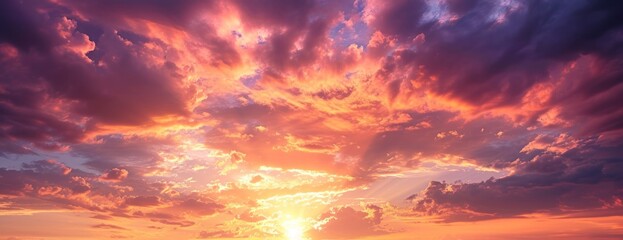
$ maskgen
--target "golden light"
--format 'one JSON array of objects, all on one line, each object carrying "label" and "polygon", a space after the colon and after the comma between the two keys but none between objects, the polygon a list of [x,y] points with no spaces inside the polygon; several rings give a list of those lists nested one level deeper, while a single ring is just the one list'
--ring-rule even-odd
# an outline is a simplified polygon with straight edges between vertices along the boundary
[{"label": "golden light", "polygon": [[302,240],[306,239],[304,236],[305,228],[301,219],[296,218],[292,219],[293,218],[288,218],[282,222],[281,225],[283,229],[283,232],[285,239],[290,240]]}]

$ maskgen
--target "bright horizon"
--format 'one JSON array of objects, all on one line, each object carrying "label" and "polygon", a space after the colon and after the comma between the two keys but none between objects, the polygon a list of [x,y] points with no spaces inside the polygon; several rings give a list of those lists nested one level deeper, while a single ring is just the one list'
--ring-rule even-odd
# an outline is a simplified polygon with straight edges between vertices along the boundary
[{"label": "bright horizon", "polygon": [[306,0],[158,1],[0,0],[0,240],[81,239],[276,239],[283,240],[338,239],[619,239],[623,233],[623,1],[356,0],[316,1]]}]

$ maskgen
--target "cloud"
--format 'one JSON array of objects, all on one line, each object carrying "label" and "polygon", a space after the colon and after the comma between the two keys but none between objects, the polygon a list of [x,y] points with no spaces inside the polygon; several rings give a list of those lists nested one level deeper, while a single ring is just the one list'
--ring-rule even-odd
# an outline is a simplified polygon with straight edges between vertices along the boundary
[{"label": "cloud", "polygon": [[263,180],[265,179],[260,175],[255,175],[257,176],[253,176],[250,181],[250,183],[257,183],[262,181]]},{"label": "cloud", "polygon": [[[0,146],[0,154],[34,154],[32,149],[36,147],[40,149],[61,151],[66,150],[66,145],[78,142],[83,136],[84,130],[79,126],[69,121],[59,119],[50,113],[41,108],[46,100],[46,95],[41,89],[31,88],[15,84],[9,84],[10,86],[0,93],[0,98],[2,101],[0,104],[0,112],[4,113],[0,119],[0,124],[3,128],[0,131],[0,138],[3,142]],[[22,141],[32,143],[27,145],[22,143]]]},{"label": "cloud", "polygon": [[107,171],[100,176],[99,179],[105,181],[109,181],[118,182],[124,180],[128,175],[128,171],[124,169],[116,168],[112,168],[111,170]]},{"label": "cloud", "polygon": [[219,230],[215,231],[201,231],[198,236],[199,239],[222,238],[235,238],[236,236],[236,234],[231,232]]},{"label": "cloud", "polygon": [[[11,1],[2,3],[3,29],[7,29],[1,32],[0,39],[3,42],[9,42],[15,45],[20,49],[25,50],[32,48],[43,51],[47,50],[60,39],[56,38],[48,38],[49,36],[46,30],[37,27],[38,25],[43,19],[32,11],[25,4]],[[34,5],[44,5],[40,2],[35,2]],[[21,24],[26,28],[17,28]]]},{"label": "cloud", "polygon": [[246,211],[241,214],[236,215],[236,219],[239,219],[243,221],[250,222],[258,222],[266,219],[264,216],[258,215],[250,211]]},{"label": "cloud", "polygon": [[[129,125],[147,123],[154,116],[173,114],[181,115],[186,114],[183,91],[179,85],[179,79],[182,75],[175,63],[164,61],[146,61],[134,53],[152,54],[148,51],[159,49],[147,49],[145,44],[160,44],[147,37],[145,42],[136,41],[131,44],[125,44],[124,41],[133,41],[123,38],[122,34],[109,28],[104,28],[96,43],[91,41],[85,34],[77,30],[77,21],[72,17],[60,17],[48,12],[35,12],[31,9],[25,10],[27,14],[36,15],[32,19],[33,29],[48,29],[43,36],[35,39],[58,39],[58,41],[46,41],[47,47],[35,47],[41,51],[30,51],[20,50],[14,58],[8,59],[8,64],[20,67],[11,69],[12,79],[3,80],[3,86],[11,82],[17,83],[10,88],[26,88],[37,85],[43,87],[40,91],[56,101],[75,101],[68,106],[75,114],[90,116],[101,122],[115,124]],[[90,59],[87,53],[96,48],[100,56],[96,59]],[[63,42],[80,41],[72,45],[64,45]],[[30,79],[27,83],[16,79]],[[84,49],[81,45],[89,46]]]},{"label": "cloud", "polygon": [[174,207],[176,209],[183,212],[200,216],[212,215],[225,208],[225,206],[212,201],[207,199],[206,200],[190,199],[186,199]]},{"label": "cloud", "polygon": [[365,16],[368,23],[373,29],[377,29],[386,36],[414,37],[422,31],[424,30],[421,20],[428,7],[425,1],[415,0],[402,0],[389,3],[382,1],[369,1],[366,3]]},{"label": "cloud", "polygon": [[[20,209],[74,209],[78,208],[96,212],[111,211],[116,207],[114,202],[115,190],[107,186],[101,184],[92,180],[96,177],[78,169],[73,169],[58,161],[54,160],[40,160],[22,164],[22,168],[17,170],[0,168],[0,176],[3,180],[0,186],[0,195],[9,196],[4,203],[8,206]],[[98,199],[98,201],[91,201],[90,198]]]},{"label": "cloud", "polygon": [[[468,221],[494,218],[511,217],[534,213],[564,214],[579,211],[598,211],[605,208],[612,209],[620,208],[617,203],[623,198],[620,186],[622,178],[618,176],[620,167],[619,158],[620,151],[608,146],[601,146],[595,140],[583,143],[577,147],[564,152],[557,151],[551,152],[546,151],[527,161],[516,162],[514,174],[498,179],[492,179],[478,183],[460,183],[454,184],[434,181],[420,194],[412,199],[414,204],[413,210],[422,214],[437,216],[446,221]],[[612,214],[617,214],[613,209]]]},{"label": "cloud", "polygon": [[[13,195],[20,196],[30,194],[35,191],[49,195],[54,195],[64,189],[70,190],[72,193],[82,193],[90,187],[80,177],[70,175],[72,169],[57,161],[53,160],[39,160],[31,163],[24,163],[21,170],[11,170],[4,168],[0,168],[0,176],[2,176],[3,182],[0,186],[0,194],[7,195]],[[86,189],[81,188],[86,186]],[[73,189],[77,192],[71,191]]]},{"label": "cloud", "polygon": [[126,204],[130,206],[138,206],[143,207],[152,206],[156,206],[161,204],[159,197],[155,196],[138,196],[136,197],[132,197],[126,198],[125,203]]},{"label": "cloud", "polygon": [[108,4],[90,3],[79,1],[67,0],[69,1],[61,1],[61,4],[67,5],[82,13],[89,18],[105,23],[115,23],[121,18],[127,18],[127,17],[147,20],[179,27],[185,27],[196,15],[206,11],[211,11],[215,9],[216,4],[212,2],[196,1],[190,1],[182,3],[174,1],[161,1],[157,3],[153,3],[148,1],[135,1],[131,2],[119,1],[112,1]]},{"label": "cloud", "polygon": [[[334,170],[332,159],[338,145],[345,144],[345,139],[339,136],[332,136],[326,127],[319,123],[309,123],[319,128],[299,128],[295,126],[298,122],[296,116],[310,114],[305,112],[292,109],[286,106],[277,106],[273,107],[259,104],[252,104],[230,107],[222,107],[210,109],[210,114],[221,122],[214,128],[207,132],[207,146],[227,152],[234,151],[244,154],[244,162],[253,165],[265,165],[278,167],[312,169]],[[300,161],[279,161],[280,158],[300,159]],[[323,131],[328,131],[325,136]],[[264,128],[256,128],[260,125]],[[307,158],[311,161],[303,161]]]},{"label": "cloud", "polygon": [[319,220],[320,224],[317,228],[310,231],[309,233],[313,238],[328,239],[350,239],[373,235],[377,235],[385,233],[387,232],[379,227],[383,214],[382,208],[375,205],[366,205],[362,212],[351,207],[340,207],[331,209],[329,212],[322,214]]},{"label": "cloud", "polygon": [[119,178],[122,174],[123,170],[133,174],[125,176],[131,178],[164,170],[158,165],[164,161],[155,148],[158,146],[165,146],[175,143],[170,139],[162,139],[158,138],[133,136],[127,137],[112,134],[110,135],[103,135],[97,136],[95,142],[77,144],[72,147],[72,153],[87,159],[85,165],[99,171],[110,173],[111,169],[120,169],[117,171],[112,171],[112,173],[120,172]]},{"label": "cloud", "polygon": [[121,230],[127,230],[126,228],[110,224],[95,224],[97,225],[93,225],[92,228],[103,229]]},{"label": "cloud", "polygon": [[[450,20],[444,20],[443,6],[426,5],[425,1],[399,1],[378,10],[373,2],[369,4],[371,24],[383,33],[401,38],[406,46],[389,53],[379,74],[384,81],[400,81],[404,83],[401,92],[416,85],[424,86],[437,94],[477,106],[492,107],[517,104],[528,90],[537,83],[550,81],[548,74],[559,70],[559,66],[573,61],[586,54],[595,54],[601,57],[604,48],[608,48],[611,37],[623,24],[616,20],[616,11],[609,11],[622,6],[608,6],[598,3],[579,1],[571,3],[515,3],[508,5],[483,1],[469,1],[459,4],[454,1],[446,1],[451,12]],[[426,35],[426,41],[414,49],[409,41],[420,33]],[[603,17],[584,22],[580,16],[598,15],[603,13]],[[573,31],[563,31],[563,26],[571,22],[578,23]],[[427,22],[422,18],[429,13],[442,15]],[[416,14],[401,15],[400,11]],[[391,15],[406,17],[387,17]]]},{"label": "cloud", "polygon": [[[225,206],[207,198],[178,193],[171,195],[164,189],[168,186],[158,186],[158,184],[141,181],[125,182],[132,185],[121,188],[117,185],[101,181],[99,176],[70,168],[60,162],[53,160],[40,160],[29,163],[24,163],[21,169],[15,170],[0,168],[0,177],[3,181],[0,185],[0,195],[7,197],[3,201],[3,205],[12,209],[36,209],[45,210],[68,209],[80,209],[90,211],[98,214],[93,218],[111,220],[112,216],[127,218],[143,218],[169,225],[186,226],[195,225],[189,218],[212,215],[224,210]],[[154,207],[160,207],[160,212],[154,211]],[[98,228],[113,228],[108,226],[98,226]],[[134,187],[141,190],[134,191]],[[146,195],[137,195],[142,193]]]}]

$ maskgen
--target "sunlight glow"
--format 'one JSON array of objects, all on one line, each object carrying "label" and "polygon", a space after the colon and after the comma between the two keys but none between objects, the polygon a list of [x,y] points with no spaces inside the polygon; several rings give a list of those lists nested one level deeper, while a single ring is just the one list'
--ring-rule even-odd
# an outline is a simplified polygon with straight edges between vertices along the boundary
[{"label": "sunlight glow", "polygon": [[290,240],[302,240],[306,239],[304,236],[305,229],[303,226],[302,220],[300,219],[294,219],[288,218],[282,222],[282,226],[285,239]]}]

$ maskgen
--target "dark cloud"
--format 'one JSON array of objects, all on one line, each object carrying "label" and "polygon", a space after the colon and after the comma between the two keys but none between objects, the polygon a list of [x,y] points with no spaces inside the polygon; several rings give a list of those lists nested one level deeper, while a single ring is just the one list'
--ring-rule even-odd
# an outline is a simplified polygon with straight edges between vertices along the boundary
[{"label": "dark cloud", "polygon": [[[95,124],[137,125],[149,123],[153,117],[163,115],[187,115],[184,94],[188,93],[179,86],[180,71],[174,63],[166,62],[154,64],[141,58],[146,52],[145,44],[155,44],[163,48],[162,43],[150,38],[144,38],[142,42],[130,32],[119,32],[103,27],[98,35],[88,31],[89,27],[78,28],[97,37],[97,44],[90,42],[88,37],[76,29],[76,22],[65,8],[43,2],[34,2],[34,7],[25,7],[23,3],[15,1],[3,2],[2,10],[7,12],[1,16],[7,21],[2,21],[0,60],[2,64],[0,82],[0,141],[0,154],[35,154],[37,149],[48,150],[68,150],[70,145],[81,141],[85,133],[93,129]],[[100,53],[96,62],[91,62],[84,54],[93,47]],[[133,44],[126,44],[124,38],[131,40]],[[79,122],[88,120],[87,124]]]},{"label": "dark cloud", "polygon": [[[418,34],[424,34],[426,41],[416,47],[395,51],[385,59],[385,67],[378,73],[396,72],[400,74],[383,77],[386,81],[415,81],[431,88],[439,94],[461,100],[471,104],[491,107],[516,104],[528,90],[537,83],[550,80],[549,74],[559,66],[586,54],[601,54],[603,46],[612,46],[613,35],[622,30],[623,23],[617,14],[623,7],[620,3],[610,5],[592,1],[550,2],[522,2],[515,6],[493,6],[485,1],[473,2],[454,3],[450,2],[450,10],[464,12],[458,19],[447,22],[438,22],[425,29],[414,27],[418,22],[419,13],[408,7],[399,7],[397,11],[416,14],[402,18],[392,18],[390,13],[380,12],[374,16],[377,20],[391,23],[377,25],[379,30],[404,38],[409,41]],[[418,5],[417,9],[421,9],[423,3],[416,1],[403,1],[405,6]],[[418,73],[424,73],[424,77],[416,77]],[[569,24],[576,27],[568,29]],[[415,45],[406,41],[406,45]]]},{"label": "dark cloud", "polygon": [[176,206],[174,208],[180,211],[190,214],[201,216],[211,215],[225,208],[225,206],[214,202],[210,200],[187,199],[181,202]]},{"label": "dark cloud", "polygon": [[8,80],[6,75],[1,78],[0,84],[5,91],[0,91],[0,139],[2,142],[0,145],[0,154],[10,153],[15,154],[34,154],[33,147],[48,150],[61,150],[65,145],[77,142],[82,139],[84,132],[84,128],[70,121],[61,119],[49,112],[43,106],[49,98],[44,91],[35,87],[30,87],[22,85],[19,81]]},{"label": "dark cloud", "polygon": [[479,4],[486,4],[485,1],[475,0],[446,0],[446,2],[449,11],[455,14],[462,16],[467,13],[471,11],[473,9]]},{"label": "dark cloud", "polygon": [[297,27],[300,28],[306,25],[311,12],[317,3],[308,0],[300,1],[285,1],[255,1],[251,2],[241,1],[234,1],[235,5],[240,12],[241,17],[246,20],[244,23],[252,26],[275,26],[273,25],[284,26],[293,28]]},{"label": "dark cloud", "polygon": [[215,27],[204,23],[197,23],[190,25],[187,31],[193,35],[197,41],[190,48],[199,51],[206,48],[210,54],[207,58],[206,61],[215,66],[220,66],[224,65],[229,66],[235,66],[241,63],[241,56],[237,51],[233,42],[230,40],[219,37],[216,33]]},{"label": "dark cloud", "polygon": [[186,112],[180,88],[177,84],[176,64],[166,63],[156,66],[149,66],[147,62],[136,57],[131,54],[132,50],[126,49],[116,36],[104,35],[104,37],[111,42],[102,43],[99,47],[110,50],[100,59],[100,63],[106,63],[105,69],[86,62],[83,57],[65,53],[34,59],[31,67],[37,70],[46,81],[52,93],[57,96],[80,102],[73,107],[76,113],[94,117],[101,122],[113,124],[132,125],[147,123],[153,116],[172,114],[178,114],[182,115]]},{"label": "dark cloud", "polygon": [[116,168],[114,168],[110,170],[101,175],[99,179],[101,180],[108,181],[121,181],[128,177],[128,171],[124,169]]},{"label": "dark cloud", "polygon": [[614,209],[618,208],[616,202],[623,198],[620,157],[621,151],[614,147],[604,147],[594,140],[586,142],[579,146],[563,153],[545,152],[528,161],[517,163],[515,172],[509,176],[498,179],[492,179],[479,183],[462,183],[454,184],[442,182],[433,182],[417,197],[413,198],[415,203],[414,210],[422,213],[440,216],[446,221],[465,221],[517,216],[523,214],[538,213],[561,214],[580,210],[589,212],[598,211],[604,208],[613,208],[612,214],[618,214]]},{"label": "dark cloud", "polygon": [[85,197],[97,195],[101,193],[114,193],[114,190],[91,180],[93,176],[80,170],[70,168],[60,162],[53,160],[41,160],[28,163],[24,163],[21,169],[15,170],[0,168],[0,195],[15,196],[7,202],[9,206],[40,209],[55,209],[60,208],[69,209],[80,208],[98,212],[103,211],[107,208],[103,202],[96,203],[89,201],[85,201]]},{"label": "dark cloud", "polygon": [[[283,72],[297,72],[315,63],[322,58],[321,51],[327,48],[329,28],[339,16],[340,11],[346,11],[351,5],[351,1],[306,1],[255,1],[251,2],[243,1],[235,1],[234,4],[239,11],[244,25],[248,28],[268,28],[271,32],[263,44],[257,47],[255,57],[265,63],[266,74],[276,71],[278,75]],[[300,49],[295,46],[297,41],[301,42]]]},{"label": "dark cloud", "polygon": [[[576,66],[565,80],[560,83],[562,87],[553,91],[552,99],[553,107],[560,107],[560,117],[570,122],[581,123],[576,125],[580,133],[585,136],[607,133],[615,133],[623,131],[623,125],[621,121],[623,112],[618,106],[618,103],[622,101],[623,85],[621,79],[623,79],[623,71],[618,67],[623,61],[623,49],[619,47],[613,47],[610,42],[601,46],[606,49],[607,55],[591,55],[577,61]],[[619,42],[623,42],[623,38],[618,37]],[[617,39],[617,37],[613,37],[609,39]]]},{"label": "dark cloud", "polygon": [[105,4],[97,2],[90,2],[67,0],[60,3],[69,6],[80,12],[86,17],[99,22],[111,24],[112,23],[119,23],[124,18],[131,18],[142,19],[182,28],[188,25],[198,14],[207,12],[218,11],[218,5],[217,1],[205,1],[195,0],[180,2],[173,0],[145,1],[143,0],[129,2],[120,0],[113,0]]},{"label": "dark cloud", "polygon": [[[512,122],[556,128],[582,139],[600,135],[613,141],[620,139],[621,123],[617,102],[621,101],[621,72],[617,67],[621,61],[621,34],[623,21],[616,17],[621,4],[608,5],[598,2],[585,1],[555,2],[523,2],[507,5],[485,1],[447,1],[438,6],[416,1],[403,1],[370,9],[372,24],[378,31],[397,38],[400,44],[382,60],[382,67],[376,73],[375,78],[382,81],[391,101],[396,101],[398,96],[432,90],[436,95],[461,101],[482,110],[503,107],[502,114],[516,115]],[[493,121],[488,117],[461,123],[451,123],[451,118],[437,118],[431,121],[444,124],[428,129],[418,129],[414,133],[402,130],[378,133],[361,159],[361,172],[374,172],[388,165],[418,164],[412,158],[418,154],[425,157],[437,153],[451,154],[473,160],[484,167],[507,168],[512,161],[531,159],[536,153],[525,154],[519,152],[534,134],[510,124],[507,120]],[[513,113],[534,96],[526,95],[530,90],[546,96],[538,111]],[[428,24],[421,19],[422,9],[426,9],[424,14],[450,12],[452,19],[433,19],[434,23]],[[415,13],[406,21],[390,17],[393,10]],[[478,133],[480,129],[490,130],[492,126],[505,134],[500,137]],[[537,92],[536,84],[554,85],[554,90]],[[435,138],[438,133],[445,135],[454,130],[460,137]],[[423,37],[420,42],[413,41],[420,33]],[[541,119],[553,117],[554,121],[546,122]],[[568,24],[574,24],[574,29],[568,29]],[[369,6],[374,7],[377,2],[370,2]]]},{"label": "dark cloud", "polygon": [[[59,43],[61,39],[57,37],[52,37],[48,32],[52,29],[47,29],[39,24],[46,18],[37,14],[33,10],[34,6],[28,5],[23,2],[13,1],[3,1],[0,6],[0,42],[6,42],[12,44],[22,51],[36,50],[39,51],[48,51],[54,44]],[[40,1],[34,1],[28,3],[40,7],[45,4]]]},{"label": "dark cloud", "polygon": [[[223,10],[223,4],[216,1],[187,1],[183,3],[165,0],[156,2],[142,1],[127,2],[123,1],[115,1],[105,4],[94,2],[72,1],[63,1],[63,5],[73,8],[84,17],[82,24],[85,33],[98,33],[90,30],[98,29],[103,26],[126,30],[132,29],[132,26],[127,24],[127,19],[138,20],[144,20],[161,24],[185,31],[189,36],[187,47],[193,52],[198,53],[197,57],[215,66],[234,66],[240,63],[240,56],[236,49],[232,38],[218,36],[215,28],[218,24],[213,25],[209,22],[195,20],[198,18],[220,14]],[[125,35],[141,37],[147,43],[155,40],[130,31],[119,31]],[[99,54],[105,50],[99,48],[95,50]],[[174,49],[170,49],[170,55],[175,55]]]},{"label": "dark cloud", "polygon": [[[59,102],[66,101],[76,101],[69,105],[76,114],[94,118],[99,122],[130,125],[149,122],[151,117],[161,115],[186,113],[183,93],[187,93],[179,87],[179,80],[182,76],[174,63],[165,61],[155,64],[140,57],[148,51],[143,46],[148,43],[164,47],[162,43],[147,37],[144,42],[135,41],[130,45],[124,43],[124,38],[131,32],[117,32],[113,29],[104,28],[98,38],[97,44],[89,41],[89,37],[76,30],[77,21],[59,14],[69,14],[51,6],[41,3],[54,10],[37,12],[34,8],[21,8],[5,16],[13,18],[18,17],[15,13],[23,12],[20,17],[30,16],[29,21],[23,21],[34,26],[23,28],[21,32],[29,36],[30,41],[13,41],[11,37],[20,37],[3,30],[7,35],[5,42],[11,44],[2,52],[4,65],[11,68],[2,68],[3,73],[0,84],[11,93],[1,93],[15,107],[27,107],[33,113],[16,115],[23,111],[5,106],[5,111],[12,111],[6,116],[11,117],[15,115],[37,119],[28,115],[42,115],[46,112],[28,103],[55,100]],[[96,65],[84,56],[93,47],[100,53]],[[8,1],[12,8],[19,8],[21,4]],[[20,50],[12,55],[6,55],[11,51],[11,46]],[[34,46],[24,46],[30,43]]]},{"label": "dark cloud", "polygon": [[[120,135],[107,135],[95,137],[99,142],[89,144],[85,143],[73,145],[72,153],[87,159],[85,165],[98,171],[105,172],[117,168],[123,169],[132,175],[126,175],[133,179],[136,179],[145,174],[156,172],[162,170],[159,166],[164,160],[160,157],[155,149],[162,146],[167,146],[174,143],[172,141],[165,139],[144,138],[136,137],[124,137]],[[119,170],[120,175],[122,170]]]},{"label": "dark cloud", "polygon": [[400,0],[391,2],[381,1],[368,1],[366,8],[371,14],[372,12],[370,26],[386,35],[399,36],[402,38],[409,38],[409,40],[422,32],[425,24],[421,21],[424,14],[428,8],[426,1],[418,0]]},{"label": "dark cloud", "polygon": [[[15,195],[19,196],[29,194],[31,194],[39,189],[50,186],[57,186],[71,188],[72,185],[76,185],[76,183],[70,174],[72,169],[57,161],[53,160],[40,160],[30,163],[24,163],[21,170],[11,170],[4,168],[0,168],[0,175],[3,180],[0,186],[0,193],[4,195]],[[82,182],[77,183],[82,185]]]}]

